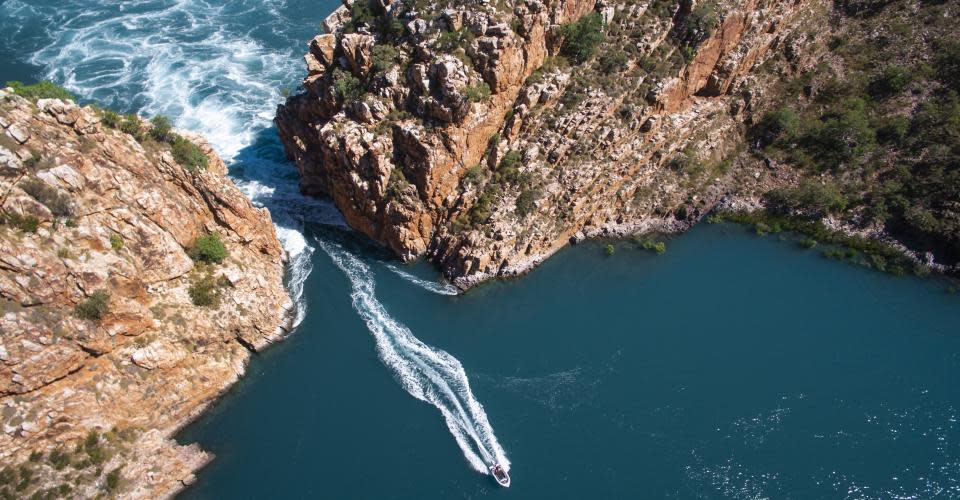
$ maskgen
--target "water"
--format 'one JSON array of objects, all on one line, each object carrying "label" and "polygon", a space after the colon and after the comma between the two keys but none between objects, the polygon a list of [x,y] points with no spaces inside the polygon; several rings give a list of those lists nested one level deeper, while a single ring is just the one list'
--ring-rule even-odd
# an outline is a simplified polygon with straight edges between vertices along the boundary
[{"label": "water", "polygon": [[[425,264],[402,267],[348,231],[327,202],[303,199],[268,122],[282,87],[296,85],[304,43],[335,4],[303,1],[201,0],[123,2],[7,0],[0,5],[0,78],[28,80],[49,76],[79,94],[127,111],[170,114],[180,126],[206,133],[229,162],[231,174],[255,201],[270,208],[292,258],[289,286],[300,298],[302,322],[293,337],[253,359],[248,376],[211,411],[177,437],[218,454],[184,498],[472,498],[510,495],[516,498],[960,498],[960,375],[960,297],[948,295],[939,281],[896,278],[828,260],[771,236],[762,239],[731,225],[702,226],[670,242],[666,255],[656,256],[623,246],[609,259],[597,243],[563,251],[521,280],[489,284],[458,297]],[[491,460],[511,461],[512,488],[503,490],[475,470]]]}]

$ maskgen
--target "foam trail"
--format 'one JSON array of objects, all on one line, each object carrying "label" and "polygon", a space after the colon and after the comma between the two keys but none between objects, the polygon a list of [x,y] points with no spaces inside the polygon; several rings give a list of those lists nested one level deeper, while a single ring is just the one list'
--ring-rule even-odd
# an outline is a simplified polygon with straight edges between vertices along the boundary
[{"label": "foam trail", "polygon": [[393,264],[386,264],[387,268],[407,281],[431,292],[442,295],[453,296],[458,295],[459,291],[456,287],[447,283],[442,283],[434,282],[422,279],[410,273],[405,271]]},{"label": "foam trail", "polygon": [[374,286],[375,282],[369,266],[336,243],[318,239],[317,244],[347,276],[351,282],[353,306],[363,319],[375,340],[379,357],[387,367],[391,369],[401,386],[414,397],[431,404],[440,411],[450,431],[471,467],[481,473],[489,473],[488,467],[496,462],[509,469],[509,460],[496,438],[482,406],[472,394],[466,374],[460,362],[445,351],[432,348],[416,338],[408,328],[394,319],[376,298]]}]

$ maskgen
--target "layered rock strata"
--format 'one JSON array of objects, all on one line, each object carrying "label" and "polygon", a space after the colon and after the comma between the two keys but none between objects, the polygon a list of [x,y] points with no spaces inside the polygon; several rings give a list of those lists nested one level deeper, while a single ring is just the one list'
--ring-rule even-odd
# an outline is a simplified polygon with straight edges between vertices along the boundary
[{"label": "layered rock strata", "polygon": [[[278,110],[276,122],[287,151],[301,172],[303,191],[330,196],[354,228],[385,245],[406,261],[427,254],[456,285],[466,288],[486,279],[525,271],[571,241],[593,236],[685,229],[727,195],[749,197],[782,181],[754,162],[734,160],[742,139],[742,128],[764,93],[765,74],[797,71],[814,63],[808,52],[827,10],[825,2],[757,0],[710,2],[535,0],[522,2],[464,3],[396,2],[370,5],[371,12],[353,3],[340,8],[323,23],[327,32],[310,41],[304,92],[290,98]],[[601,16],[606,34],[598,56],[577,66],[564,60],[567,26],[593,12]]]},{"label": "layered rock strata", "polygon": [[[23,498],[35,493],[87,498],[109,493],[131,498],[168,497],[194,480],[194,472],[212,457],[195,445],[183,446],[171,439],[174,432],[196,417],[242,375],[252,352],[283,337],[292,305],[283,285],[283,255],[267,210],[253,206],[227,177],[225,165],[199,137],[190,137],[208,158],[208,168],[190,171],[176,162],[167,145],[121,132],[102,123],[103,112],[56,99],[29,101],[5,90],[0,93],[0,284],[0,490]],[[196,262],[187,253],[199,238],[217,233],[229,254],[219,265]]]}]

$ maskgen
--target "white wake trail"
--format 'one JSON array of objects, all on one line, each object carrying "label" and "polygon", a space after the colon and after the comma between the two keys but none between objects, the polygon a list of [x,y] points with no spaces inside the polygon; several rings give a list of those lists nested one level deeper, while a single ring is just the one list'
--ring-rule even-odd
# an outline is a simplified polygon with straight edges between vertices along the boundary
[{"label": "white wake trail", "polygon": [[318,240],[317,244],[347,276],[351,283],[353,306],[363,319],[375,340],[379,357],[386,366],[391,369],[401,386],[414,397],[431,404],[439,410],[469,464],[478,472],[489,473],[488,466],[498,463],[508,470],[510,464],[503,449],[497,440],[483,407],[472,393],[465,371],[458,360],[443,350],[432,348],[416,338],[408,328],[394,319],[377,299],[374,288],[375,282],[369,266],[336,243]]},{"label": "white wake trail", "polygon": [[458,295],[459,289],[454,286],[447,283],[442,283],[434,282],[422,279],[410,273],[405,271],[393,264],[386,264],[387,268],[407,281],[431,292],[442,295],[453,296]]}]

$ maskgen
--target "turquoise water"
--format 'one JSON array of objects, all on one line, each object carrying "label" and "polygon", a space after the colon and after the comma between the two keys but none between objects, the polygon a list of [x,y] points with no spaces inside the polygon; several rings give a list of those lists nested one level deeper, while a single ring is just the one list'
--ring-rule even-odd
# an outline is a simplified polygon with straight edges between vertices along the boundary
[{"label": "turquoise water", "polygon": [[[321,497],[326,498],[473,498],[497,495],[518,498],[893,498],[957,497],[960,493],[960,430],[958,426],[960,346],[958,298],[933,281],[896,278],[828,260],[793,243],[757,237],[736,226],[708,224],[670,242],[669,252],[659,257],[623,246],[609,259],[596,243],[565,250],[523,279],[487,285],[460,297],[442,296],[414,286],[385,268],[370,251],[354,250],[368,258],[382,303],[423,341],[458,355],[512,463],[513,486],[507,492],[469,469],[435,410],[402,392],[377,357],[366,328],[347,298],[348,281],[327,255],[318,251],[305,292],[312,308],[297,335],[255,359],[249,377],[215,409],[180,437],[200,442],[219,456],[185,498]],[[434,274],[422,264],[413,270],[426,279]]]},{"label": "turquoise water", "polygon": [[[936,279],[897,278],[830,261],[789,241],[757,237],[734,225],[705,225],[671,241],[666,255],[656,256],[623,245],[609,258],[596,242],[565,250],[523,279],[489,284],[454,297],[425,263],[404,269],[348,231],[328,201],[304,199],[297,192],[295,170],[284,160],[269,120],[283,87],[295,87],[305,42],[336,3],[299,0],[240,0],[40,1],[0,1],[0,79],[54,79],[84,98],[94,98],[125,111],[170,114],[179,126],[206,133],[229,163],[231,173],[248,196],[271,209],[283,242],[292,256],[288,285],[300,304],[300,326],[290,339],[253,358],[248,376],[208,413],[178,436],[218,454],[183,498],[542,498],[960,498],[960,379],[960,297],[948,295]],[[504,491],[478,471],[492,461],[509,462],[514,486]]]}]

